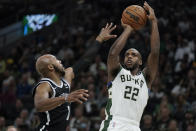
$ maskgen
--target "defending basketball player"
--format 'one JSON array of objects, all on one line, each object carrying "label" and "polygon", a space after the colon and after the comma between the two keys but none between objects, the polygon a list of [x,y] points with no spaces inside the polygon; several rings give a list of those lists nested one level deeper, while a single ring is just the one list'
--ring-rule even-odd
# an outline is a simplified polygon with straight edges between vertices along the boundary
[{"label": "defending basketball player", "polygon": [[158,29],[157,20],[153,10],[145,1],[144,8],[149,12],[148,19],[150,20],[152,28],[151,37],[151,51],[148,57],[146,66],[141,72],[139,68],[142,63],[142,58],[140,53],[135,49],[131,48],[126,51],[123,66],[121,66],[119,59],[119,55],[121,51],[124,47],[127,41],[133,30],[132,27],[123,23],[122,24],[124,31],[111,47],[109,52],[107,64],[108,70],[108,89],[109,97],[108,102],[106,108],[106,119],[102,122],[101,126],[100,131],[140,131],[139,127],[141,118],[148,99],[148,88],[151,88],[152,83],[155,78],[157,72],[159,59],[159,52],[160,46],[159,33]]},{"label": "defending basketball player", "polygon": [[96,54],[102,42],[116,37],[116,35],[109,34],[117,27],[112,24],[107,24],[105,28],[103,28],[93,44],[79,61],[72,67],[65,69],[61,63],[55,56],[48,54],[42,56],[37,59],[36,64],[36,69],[38,73],[42,76],[42,78],[35,88],[33,92],[35,107],[39,114],[40,120],[40,124],[38,128],[39,131],[66,131],[66,123],[69,118],[70,114],[70,102],[77,102],[81,104],[87,100],[88,95],[88,91],[83,89],[77,90],[70,93],[70,87],[72,80],[77,73],[85,68],[93,58]]}]

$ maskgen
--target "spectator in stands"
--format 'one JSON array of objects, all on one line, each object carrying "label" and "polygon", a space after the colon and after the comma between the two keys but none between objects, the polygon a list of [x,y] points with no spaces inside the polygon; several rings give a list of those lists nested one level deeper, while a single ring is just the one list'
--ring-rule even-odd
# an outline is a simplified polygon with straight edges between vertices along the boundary
[{"label": "spectator in stands", "polygon": [[20,117],[22,120],[24,124],[29,125],[30,124],[28,120],[29,113],[27,109],[22,109],[22,111],[20,113]]},{"label": "spectator in stands", "polygon": [[31,82],[27,80],[31,79],[28,77],[30,77],[27,71],[26,73],[24,73],[23,72],[22,77],[19,81],[19,84],[17,86],[17,96],[20,98],[27,96],[25,95],[30,95],[33,87],[32,88],[32,83],[29,83]]},{"label": "spectator in stands", "polygon": [[173,97],[177,97],[178,95],[183,94],[186,92],[186,87],[184,85],[184,79],[180,79],[176,81],[180,81],[178,82],[177,83],[174,87],[171,92]]},{"label": "spectator in stands", "polygon": [[6,70],[6,63],[4,59],[3,60],[2,56],[0,56],[0,74],[2,75]]},{"label": "spectator in stands", "polygon": [[155,81],[152,87],[152,91],[150,93],[150,98],[155,100],[156,101],[160,101],[163,96],[164,96],[164,92],[163,89],[161,89],[162,84],[161,86],[160,81],[161,80],[155,79]]},{"label": "spectator in stands", "polygon": [[7,121],[11,123],[8,124],[13,124],[13,122],[16,118],[17,117],[19,116],[21,111],[22,111],[24,105],[23,104],[21,100],[19,99],[17,99],[15,103],[16,104],[11,104],[6,106],[5,109],[6,107],[6,113],[5,113],[7,117]]},{"label": "spectator in stands", "polygon": [[[39,124],[40,123],[40,119],[38,115],[38,112],[37,114],[35,109],[33,109],[30,115],[28,123],[30,128],[30,129],[35,130]],[[30,124],[29,125],[29,123],[30,123]]]},{"label": "spectator in stands", "polygon": [[171,119],[170,115],[170,111],[168,107],[169,106],[165,106],[161,108],[160,109],[160,114],[158,114],[157,119],[156,125],[156,129],[160,131],[166,131],[168,126]]},{"label": "spectator in stands", "polygon": [[15,121],[14,125],[19,128],[20,126],[24,125],[24,122],[22,118],[18,117],[15,119]]},{"label": "spectator in stands", "polygon": [[195,122],[195,118],[193,112],[194,111],[189,110],[185,113],[185,117],[182,122],[182,127],[181,127],[183,131],[186,130],[192,131],[194,127]]},{"label": "spectator in stands", "polygon": [[88,101],[85,103],[85,109],[87,113],[87,114],[89,117],[93,116],[97,116],[98,112],[99,114],[98,107],[98,102],[95,97],[95,93],[94,90],[90,90],[89,93]]},{"label": "spectator in stands", "polygon": [[175,104],[174,105],[175,118],[179,121],[182,121],[185,113],[186,112],[189,110],[190,110],[191,106],[189,102],[186,102],[188,101],[184,98],[184,94],[183,96],[182,94],[178,96]]},{"label": "spectator in stands", "polygon": [[91,117],[90,121],[91,119],[90,130],[91,131],[99,131],[100,126],[103,119],[104,121],[105,117],[105,108],[101,108],[100,111],[99,116],[98,116]]},{"label": "spectator in stands", "polygon": [[73,117],[70,121],[70,130],[73,131],[88,131],[90,126],[89,120],[84,116],[83,115],[83,105],[80,105],[75,108],[75,112],[73,113],[75,113],[75,117]]},{"label": "spectator in stands", "polygon": [[4,117],[2,116],[0,116],[0,131],[5,131],[6,129],[6,122]]},{"label": "spectator in stands", "polygon": [[168,131],[179,131],[178,126],[178,124],[176,120],[171,120],[169,123],[168,127]]},{"label": "spectator in stands", "polygon": [[106,66],[105,63],[102,62],[100,55],[97,55],[95,59],[95,63],[93,63],[90,67],[90,71],[95,77],[97,75],[100,69],[105,70],[106,70]]},{"label": "spectator in stands", "polygon": [[[98,95],[98,105],[99,107],[103,107],[104,106],[105,107],[107,103],[108,97],[108,95],[107,84],[102,85],[100,87],[102,88],[98,91],[100,92],[96,95]],[[108,78],[105,76],[103,76],[107,78],[106,79]]]},{"label": "spectator in stands", "polygon": [[10,103],[10,104],[14,104],[16,100],[16,84],[14,76],[10,75],[7,79],[3,80],[2,85],[2,95],[1,100],[3,104]]},{"label": "spectator in stands", "polygon": [[173,105],[169,103],[168,98],[166,95],[162,97],[161,102],[159,105],[157,105],[154,111],[154,116],[155,114],[158,118],[158,114],[159,116],[160,114],[161,109],[166,107],[167,108],[168,108],[170,113],[171,112],[173,111]]},{"label": "spectator in stands", "polygon": [[190,124],[189,124],[186,129],[186,131],[195,131],[195,129],[194,125]]},{"label": "spectator in stands", "polygon": [[144,131],[154,131],[155,129],[153,123],[152,116],[148,114],[147,114],[143,116],[143,118],[141,130]]},{"label": "spectator in stands", "polygon": [[[196,82],[194,82],[194,85],[191,85],[192,81],[187,80],[187,88],[188,86],[186,94],[187,93],[186,95],[188,97],[186,98],[187,100],[188,101],[192,103],[195,102],[196,98]],[[189,82],[189,83],[188,84],[188,82]]]}]

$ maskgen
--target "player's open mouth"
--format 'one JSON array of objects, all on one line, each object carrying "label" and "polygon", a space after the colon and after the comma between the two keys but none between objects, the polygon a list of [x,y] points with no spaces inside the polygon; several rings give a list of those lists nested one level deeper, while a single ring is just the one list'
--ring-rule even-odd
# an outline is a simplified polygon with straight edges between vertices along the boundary
[{"label": "player's open mouth", "polygon": [[133,61],[129,60],[128,59],[127,64],[132,64],[132,62]]}]

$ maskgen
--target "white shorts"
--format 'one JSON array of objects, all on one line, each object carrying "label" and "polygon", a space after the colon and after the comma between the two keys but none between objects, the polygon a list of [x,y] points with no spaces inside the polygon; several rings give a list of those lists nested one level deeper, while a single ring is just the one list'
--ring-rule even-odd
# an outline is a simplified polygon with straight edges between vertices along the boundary
[{"label": "white shorts", "polygon": [[112,119],[111,121],[106,120],[102,121],[99,131],[141,131],[139,127],[139,125],[136,125],[132,123],[128,123],[127,121],[124,121],[116,119]]}]

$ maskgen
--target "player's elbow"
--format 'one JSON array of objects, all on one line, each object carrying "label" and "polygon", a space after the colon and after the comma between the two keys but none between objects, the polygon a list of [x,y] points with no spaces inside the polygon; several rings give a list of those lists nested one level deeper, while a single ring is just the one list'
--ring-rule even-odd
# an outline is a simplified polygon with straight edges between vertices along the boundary
[{"label": "player's elbow", "polygon": [[37,112],[43,112],[41,107],[35,104],[35,108]]},{"label": "player's elbow", "polygon": [[36,111],[39,112],[44,112],[40,109],[42,108],[36,108]]},{"label": "player's elbow", "polygon": [[37,112],[44,112],[45,111],[43,107],[40,103],[36,102],[35,103],[35,108]]}]

